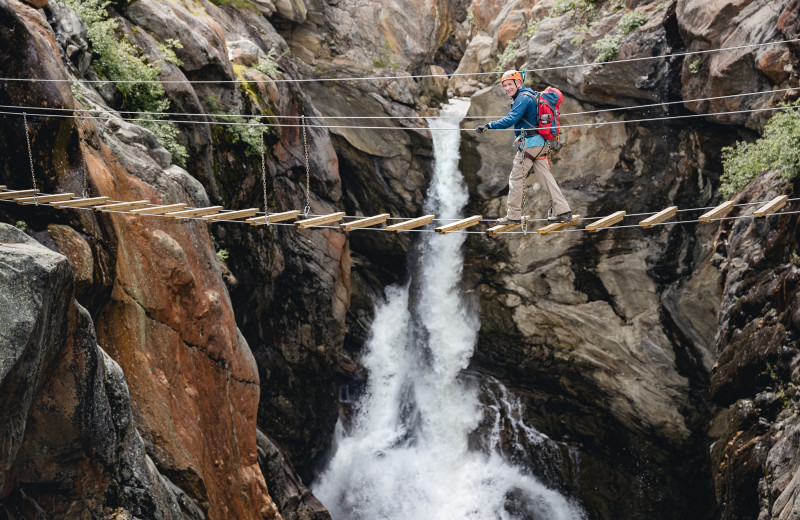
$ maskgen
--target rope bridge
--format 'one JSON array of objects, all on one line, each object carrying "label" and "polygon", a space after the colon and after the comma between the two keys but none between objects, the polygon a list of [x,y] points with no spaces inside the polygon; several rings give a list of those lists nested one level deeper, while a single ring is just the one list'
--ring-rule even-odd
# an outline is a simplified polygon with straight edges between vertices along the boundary
[{"label": "rope bridge", "polygon": [[[93,197],[77,196],[73,193],[43,194],[34,189],[12,190],[0,184],[0,201],[25,205],[47,206],[59,209],[90,210],[101,213],[124,214],[133,216],[171,218],[185,220],[195,220],[213,223],[244,223],[252,226],[271,225],[284,225],[304,229],[321,228],[347,231],[368,230],[399,233],[408,231],[433,232],[443,235],[462,232],[480,224],[493,224],[495,219],[484,219],[481,214],[461,219],[437,219],[435,214],[412,218],[394,217],[387,213],[371,216],[349,216],[344,212],[316,215],[294,210],[277,213],[262,212],[257,208],[228,210],[220,206],[193,208],[184,203],[168,204],[153,203],[149,200],[129,201],[117,201],[105,196]],[[716,221],[744,218],[760,218],[775,214],[798,214],[800,211],[779,212],[789,203],[800,199],[789,199],[787,195],[781,195],[767,201],[737,204],[727,201],[715,207],[679,209],[674,205],[657,212],[628,215],[626,211],[617,211],[604,217],[583,217],[576,215],[568,222],[551,224],[529,230],[530,223],[547,221],[524,216],[520,223],[491,226],[482,231],[468,231],[494,237],[504,234],[526,234],[534,232],[542,236],[570,230],[594,233],[604,230],[631,227],[651,229],[660,225],[688,223],[708,223]],[[707,210],[695,220],[668,221],[680,212],[697,211]],[[754,213],[727,217],[735,207],[759,206]],[[613,227],[625,218],[647,216],[636,225]]]}]

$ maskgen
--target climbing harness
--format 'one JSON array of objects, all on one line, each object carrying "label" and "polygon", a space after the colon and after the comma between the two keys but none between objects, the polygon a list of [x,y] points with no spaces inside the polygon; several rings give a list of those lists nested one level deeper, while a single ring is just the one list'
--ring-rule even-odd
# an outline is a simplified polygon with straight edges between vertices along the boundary
[{"label": "climbing harness", "polygon": [[27,114],[23,112],[23,116],[25,129],[26,140],[30,166],[32,179],[32,184],[34,192],[33,196],[35,205],[38,206],[38,198],[35,174],[30,141],[29,131],[29,127],[27,121]]},{"label": "climbing harness", "polygon": [[306,179],[306,204],[304,210],[304,215],[308,216],[311,208],[310,201],[310,178],[309,155],[306,134],[305,116],[302,114],[301,121],[305,157]]}]

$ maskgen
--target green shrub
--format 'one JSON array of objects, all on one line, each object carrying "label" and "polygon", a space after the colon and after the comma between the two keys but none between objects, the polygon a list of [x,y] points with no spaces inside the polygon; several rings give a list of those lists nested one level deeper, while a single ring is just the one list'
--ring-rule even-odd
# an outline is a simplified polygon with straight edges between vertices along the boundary
[{"label": "green shrub", "polygon": [[475,26],[477,24],[476,19],[471,7],[470,6],[467,10],[467,14],[466,19],[471,26]]},{"label": "green shrub", "polygon": [[616,57],[622,37],[621,33],[609,33],[592,45],[594,48],[600,51],[598,56],[596,62],[600,63],[610,61]]},{"label": "green shrub", "polygon": [[509,41],[503,52],[497,56],[498,61],[498,65],[496,66],[495,71],[501,71],[505,69],[507,65],[513,62],[516,57],[518,49],[516,42],[512,41]]},{"label": "green shrub", "polygon": [[271,78],[276,79],[279,73],[278,65],[277,61],[278,57],[274,48],[271,48],[268,52],[265,58],[262,59],[253,67]]},{"label": "green shrub", "polygon": [[700,72],[702,65],[702,59],[698,58],[691,63],[690,62],[689,68],[691,73],[693,74],[697,74]]},{"label": "green shrub", "polygon": [[159,50],[164,56],[165,61],[179,67],[183,66],[184,64],[177,56],[174,49],[182,49],[183,47],[182,43],[176,39],[166,39],[163,43],[159,43],[158,46]]},{"label": "green shrub", "polygon": [[247,157],[261,157],[261,137],[262,127],[256,126],[260,118],[247,118],[226,114],[218,100],[210,96],[206,96],[202,101],[211,113],[215,115],[216,120],[223,122],[238,123],[229,125],[219,125],[227,135],[231,144],[243,144],[245,148],[244,152]]},{"label": "green shrub", "polygon": [[647,22],[647,17],[645,13],[638,10],[629,11],[624,14],[623,15],[618,23],[619,30],[623,36],[626,36]]},{"label": "green shrub", "polygon": [[223,248],[216,252],[216,256],[219,262],[221,263],[228,259],[230,255],[228,250]]},{"label": "green shrub", "polygon": [[[64,0],[67,5],[72,8],[87,27],[87,35],[95,57],[92,63],[99,76],[118,82],[114,85],[122,93],[124,101],[124,109],[134,112],[165,112],[169,107],[169,101],[164,98],[165,91],[163,85],[157,81],[161,70],[160,63],[149,63],[145,56],[141,56],[132,44],[123,35],[118,34],[119,26],[116,20],[109,18],[106,8],[110,2],[106,0]],[[178,130],[172,123],[151,121],[140,125],[154,132],[161,142],[171,153],[175,162],[183,166],[188,155],[184,147],[176,141]],[[173,49],[181,44],[175,40],[169,40],[163,45],[169,60],[175,55]],[[140,114],[138,119],[158,119],[156,115]],[[124,83],[132,80],[142,80],[142,83]]]},{"label": "green shrub", "polygon": [[535,20],[529,23],[526,28],[526,35],[529,39],[533,37],[538,29],[541,23],[541,19],[537,20]]},{"label": "green shrub", "polygon": [[[768,170],[780,170],[782,178],[791,179],[800,174],[800,109],[792,108],[773,116],[766,125],[762,137],[753,142],[739,142],[735,146],[723,148],[722,152],[724,172],[722,177],[721,192],[727,198],[739,192],[761,173]],[[796,101],[794,106],[800,106],[800,101]]]},{"label": "green shrub", "polygon": [[601,63],[613,60],[616,56],[622,39],[647,22],[647,18],[644,12],[636,10],[628,12],[623,15],[618,23],[616,32],[609,33],[592,45],[600,51],[598,56],[596,62]]},{"label": "green shrub", "polygon": [[25,231],[27,227],[27,223],[25,221],[19,220],[20,221],[16,221],[15,226],[19,230],[24,232]]},{"label": "green shrub", "polygon": [[552,5],[552,12],[557,15],[562,15],[568,12],[573,11],[576,7],[576,0],[555,0]]}]

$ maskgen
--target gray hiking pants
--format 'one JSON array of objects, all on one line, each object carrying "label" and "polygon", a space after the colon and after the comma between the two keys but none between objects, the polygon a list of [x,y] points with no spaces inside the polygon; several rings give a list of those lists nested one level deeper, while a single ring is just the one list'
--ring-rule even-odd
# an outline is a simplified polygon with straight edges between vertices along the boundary
[{"label": "gray hiking pants", "polygon": [[512,169],[509,179],[509,194],[507,200],[507,218],[515,220],[521,219],[523,186],[528,173],[532,167],[538,183],[547,191],[553,206],[554,216],[570,211],[569,205],[550,171],[549,159],[548,154],[549,144],[539,147],[531,147],[524,150],[537,160],[532,160],[524,155],[523,151],[518,150],[514,160]]}]

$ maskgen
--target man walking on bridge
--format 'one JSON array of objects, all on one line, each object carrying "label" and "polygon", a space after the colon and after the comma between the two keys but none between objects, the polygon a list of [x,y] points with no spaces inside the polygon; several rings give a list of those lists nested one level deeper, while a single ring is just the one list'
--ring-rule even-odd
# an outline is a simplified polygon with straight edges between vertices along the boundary
[{"label": "man walking on bridge", "polygon": [[477,127],[476,132],[481,133],[488,129],[505,129],[514,126],[517,149],[509,179],[509,192],[507,200],[507,216],[497,220],[497,224],[520,224],[522,216],[522,199],[525,179],[532,167],[538,181],[548,192],[551,202],[551,211],[546,219],[552,223],[572,221],[572,215],[569,205],[551,173],[548,154],[549,144],[537,130],[539,118],[537,92],[523,86],[523,77],[519,71],[509,70],[502,75],[501,83],[506,93],[513,101],[511,111],[503,118]]}]

